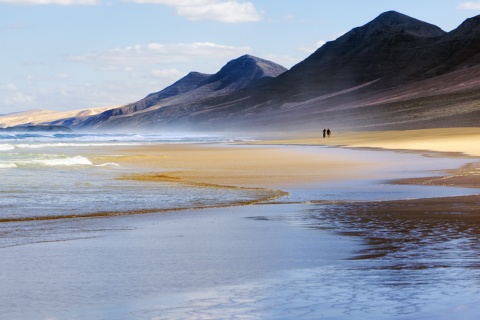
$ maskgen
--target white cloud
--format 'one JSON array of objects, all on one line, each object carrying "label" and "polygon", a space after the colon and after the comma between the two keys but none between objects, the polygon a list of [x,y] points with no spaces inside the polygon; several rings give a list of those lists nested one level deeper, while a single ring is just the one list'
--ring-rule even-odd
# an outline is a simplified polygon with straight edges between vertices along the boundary
[{"label": "white cloud", "polygon": [[478,2],[468,2],[460,3],[458,7],[462,9],[473,10],[480,10],[480,1],[476,1]]},{"label": "white cloud", "polygon": [[302,46],[298,48],[301,52],[308,54],[311,54],[321,47],[325,44],[326,44],[326,41],[322,40],[320,40],[315,43],[316,44],[306,46]]},{"label": "white cloud", "polygon": [[232,59],[251,51],[250,47],[239,47],[223,45],[207,42],[195,42],[187,44],[185,43],[174,44],[152,43],[144,45],[137,45],[113,49],[106,51],[71,57],[70,59],[74,61],[88,63],[101,70],[133,72],[137,72],[145,68],[149,70],[158,66],[165,68],[165,65],[174,65],[177,67],[182,64],[198,63],[200,60],[213,62],[219,60]]},{"label": "white cloud", "polygon": [[15,84],[11,83],[3,83],[5,84],[0,84],[0,91],[15,91],[17,90],[17,86]]},{"label": "white cloud", "polygon": [[155,69],[151,70],[151,74],[155,77],[159,78],[172,79],[178,80],[180,78],[186,74],[184,73],[175,68],[171,68],[169,69]]},{"label": "white cloud", "polygon": [[23,5],[47,5],[51,4],[60,5],[94,5],[100,3],[100,0],[0,0],[0,3],[14,4]]},{"label": "white cloud", "polygon": [[2,105],[11,106],[24,105],[31,104],[34,100],[33,96],[26,94],[22,93],[15,84],[11,83],[7,83],[5,84],[0,84],[0,95],[1,99],[0,102]]},{"label": "white cloud", "polygon": [[299,62],[298,58],[287,55],[269,54],[263,56],[264,59],[271,61],[275,63],[279,64],[288,69],[292,67],[294,65]]},{"label": "white cloud", "polygon": [[161,4],[175,7],[178,15],[182,16],[190,20],[211,20],[230,23],[252,22],[261,20],[262,16],[251,2],[226,1],[214,0],[130,0],[123,0],[129,2],[133,2],[143,4]]}]

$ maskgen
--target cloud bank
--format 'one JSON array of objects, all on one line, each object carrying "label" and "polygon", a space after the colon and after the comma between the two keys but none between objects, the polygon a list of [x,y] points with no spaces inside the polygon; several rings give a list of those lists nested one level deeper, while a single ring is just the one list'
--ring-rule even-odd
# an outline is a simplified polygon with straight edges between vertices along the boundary
[{"label": "cloud bank", "polygon": [[99,4],[101,0],[0,0],[0,3],[14,4],[23,5],[48,5],[52,4],[57,5],[66,5],[64,6],[73,5],[92,5]]},{"label": "cloud bank", "polygon": [[[122,0],[125,2],[140,4],[154,4],[170,6],[175,8],[178,15],[184,17],[189,20],[195,21],[208,20],[230,23],[236,23],[253,22],[261,20],[262,16],[251,2],[240,2],[236,0],[223,1],[221,0]],[[102,0],[0,0],[0,3],[19,5],[61,5],[65,6],[76,5],[97,5],[102,3]]]},{"label": "cloud bank", "polygon": [[132,71],[147,67],[162,65],[176,65],[190,63],[200,60],[219,61],[227,59],[235,58],[251,51],[250,47],[238,47],[218,44],[207,42],[196,42],[192,43],[182,43],[174,44],[152,43],[111,49],[111,50],[70,57],[70,60],[80,62],[88,63],[98,69],[116,71]]},{"label": "cloud bank", "polygon": [[160,4],[175,7],[178,15],[184,17],[189,20],[199,21],[200,20],[210,20],[229,23],[234,23],[253,22],[261,20],[262,16],[251,2],[226,1],[212,0],[125,0],[123,1],[144,4]]},{"label": "cloud bank", "polygon": [[460,3],[458,7],[462,9],[471,10],[480,10],[480,1],[476,1],[478,2],[468,2]]}]

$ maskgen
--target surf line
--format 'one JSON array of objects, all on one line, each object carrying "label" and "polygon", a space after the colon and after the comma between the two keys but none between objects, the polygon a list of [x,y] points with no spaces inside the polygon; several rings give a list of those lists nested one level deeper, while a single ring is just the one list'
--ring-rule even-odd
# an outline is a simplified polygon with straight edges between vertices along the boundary
[{"label": "surf line", "polygon": [[273,201],[285,196],[289,195],[289,193],[281,190],[262,188],[251,188],[235,186],[225,186],[216,184],[179,181],[180,178],[159,174],[152,175],[130,175],[117,178],[120,180],[128,180],[149,181],[182,183],[186,185],[204,188],[217,188],[232,189],[262,192],[267,194],[255,199],[239,201],[234,201],[223,204],[217,204],[198,206],[182,207],[160,208],[143,209],[123,211],[103,211],[85,214],[67,215],[59,215],[22,217],[0,218],[0,223],[13,223],[37,221],[45,221],[67,219],[98,218],[122,216],[148,214],[167,212],[172,212],[190,210],[197,210],[213,208],[226,208],[231,207],[274,203]]}]

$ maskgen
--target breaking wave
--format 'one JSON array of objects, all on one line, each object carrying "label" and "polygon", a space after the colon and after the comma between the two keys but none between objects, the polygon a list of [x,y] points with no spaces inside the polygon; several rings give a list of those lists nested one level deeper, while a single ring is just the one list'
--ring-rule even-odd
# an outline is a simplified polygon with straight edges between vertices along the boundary
[{"label": "breaking wave", "polygon": [[10,159],[1,159],[4,161],[0,161],[0,169],[26,168],[43,167],[83,167],[87,166],[104,167],[118,167],[119,165],[115,163],[111,162],[95,165],[87,157],[81,156],[76,156],[70,157],[58,155],[27,155],[11,154]]},{"label": "breaking wave", "polygon": [[0,144],[0,151],[9,151],[14,149],[16,148],[12,145],[8,144]]}]

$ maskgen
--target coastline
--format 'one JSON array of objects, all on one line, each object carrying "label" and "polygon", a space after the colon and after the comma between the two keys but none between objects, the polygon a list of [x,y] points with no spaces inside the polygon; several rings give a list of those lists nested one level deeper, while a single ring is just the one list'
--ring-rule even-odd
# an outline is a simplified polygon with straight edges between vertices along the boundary
[{"label": "coastline", "polygon": [[356,149],[387,150],[420,154],[437,157],[473,159],[459,168],[451,168],[442,172],[440,176],[430,176],[400,179],[392,182],[398,184],[408,184],[473,188],[480,188],[480,128],[442,128],[440,129],[398,130],[365,132],[343,132],[337,133],[328,138],[321,138],[322,132],[306,133],[286,139],[278,139],[272,138],[253,143],[258,144],[302,145],[307,146],[321,145]]},{"label": "coastline", "polygon": [[[472,194],[476,192],[477,158],[436,153],[434,159],[421,156],[425,152],[400,153],[359,149],[325,147],[318,138],[266,141],[245,144],[178,144],[112,147],[107,150],[87,149],[87,157],[97,164],[115,162],[128,170],[118,178],[141,183],[169,182],[201,187],[224,188],[258,188],[292,193],[282,199],[243,206],[158,211],[147,214],[7,223],[11,228],[7,236],[25,238],[0,249],[2,284],[0,306],[6,316],[35,319],[185,319],[217,319],[241,317],[253,319],[316,319],[322,317],[368,319],[435,319],[444,313],[461,315],[466,319],[474,319],[477,314],[480,291],[473,283],[480,280],[477,270],[480,262],[476,255],[480,238],[479,195],[406,199],[416,192],[415,186],[424,183],[429,188],[470,187]],[[398,195],[399,200],[322,201],[338,190],[360,198],[381,189],[390,197],[388,186],[393,180],[400,189],[414,185],[412,193]],[[334,133],[330,139],[332,145],[345,143]],[[394,179],[424,173],[427,178]],[[456,178],[442,179],[444,173]],[[391,174],[399,165],[406,167]]]}]

